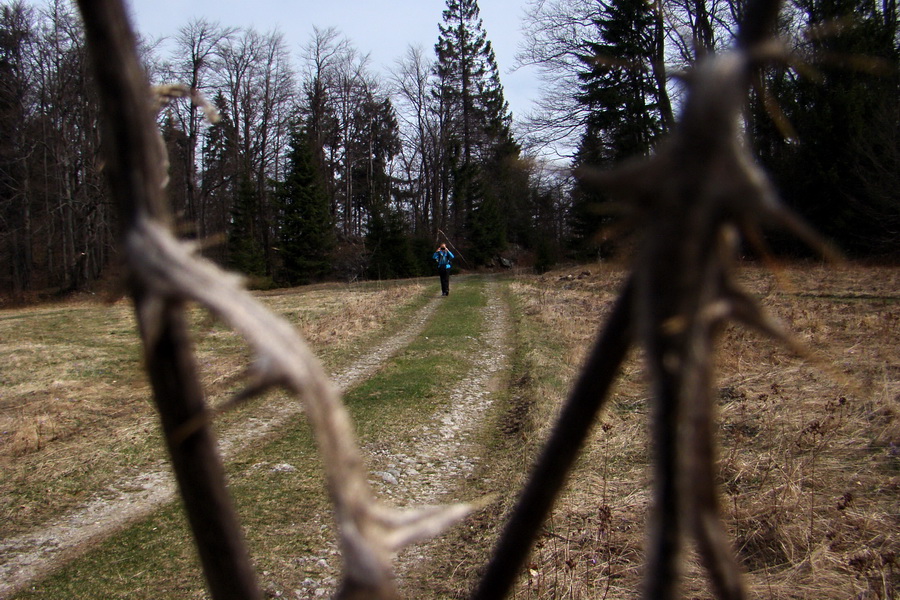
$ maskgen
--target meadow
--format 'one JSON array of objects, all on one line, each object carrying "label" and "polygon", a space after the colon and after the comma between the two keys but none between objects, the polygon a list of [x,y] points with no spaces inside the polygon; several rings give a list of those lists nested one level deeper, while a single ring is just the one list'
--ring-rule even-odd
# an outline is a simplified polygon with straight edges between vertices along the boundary
[{"label": "meadow", "polygon": [[[720,338],[717,369],[719,468],[722,510],[754,598],[896,598],[900,575],[900,516],[897,502],[900,478],[900,268],[861,265],[783,264],[774,271],[752,263],[741,266],[741,282],[811,353],[799,358],[774,341],[739,326],[728,326]],[[74,299],[64,303],[0,310],[0,538],[12,538],[77,507],[124,473],[138,473],[165,458],[142,367],[129,303]],[[497,532],[626,274],[619,264],[593,264],[564,268],[541,276],[522,273],[494,277],[509,312],[508,365],[491,391],[494,400],[478,431],[478,454],[489,457],[449,492],[458,499],[492,495],[492,503],[446,535],[401,558],[400,588],[408,598],[465,598],[483,566]],[[640,587],[643,544],[651,481],[648,427],[649,397],[640,350],[634,351],[623,368],[609,404],[541,536],[513,596],[517,598],[634,598]],[[261,578],[270,597],[313,597],[316,580],[327,579],[332,555],[327,503],[309,433],[301,417],[229,462],[229,477]],[[424,330],[377,374],[347,392],[346,399],[365,446],[374,458],[383,448],[402,448],[419,422],[448,403],[447,395],[469,368],[484,320],[464,318],[484,305],[485,276],[458,277],[448,303],[440,305]],[[15,597],[127,597],[206,598],[178,503],[173,502],[87,551]],[[399,329],[438,293],[436,280],[413,280],[388,284],[324,285],[267,292],[260,299],[297,325],[333,373]],[[239,387],[248,356],[242,341],[197,311],[192,316],[194,338],[210,403],[219,404]],[[684,586],[688,597],[710,597],[701,569],[689,551]],[[220,416],[215,426],[221,431],[266,409],[264,398]],[[272,465],[296,468],[287,480]]]}]

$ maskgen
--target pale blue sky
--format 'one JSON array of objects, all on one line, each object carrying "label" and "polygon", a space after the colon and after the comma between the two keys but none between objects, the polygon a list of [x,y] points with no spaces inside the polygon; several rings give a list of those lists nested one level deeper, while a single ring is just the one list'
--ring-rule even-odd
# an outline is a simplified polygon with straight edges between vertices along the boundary
[{"label": "pale blue sky", "polygon": [[[147,39],[173,35],[194,17],[202,17],[225,26],[252,27],[261,32],[277,30],[284,34],[293,58],[299,61],[299,51],[309,38],[313,25],[323,29],[333,26],[351,40],[361,53],[370,53],[373,70],[385,70],[404,55],[409,44],[421,46],[432,56],[446,0],[254,0],[250,2],[231,0],[125,0],[131,9],[136,29]],[[520,26],[527,0],[480,0],[479,5],[486,32],[494,47],[506,96],[516,119],[530,110],[532,100],[537,97],[538,83],[534,68],[510,72],[522,37]]]}]

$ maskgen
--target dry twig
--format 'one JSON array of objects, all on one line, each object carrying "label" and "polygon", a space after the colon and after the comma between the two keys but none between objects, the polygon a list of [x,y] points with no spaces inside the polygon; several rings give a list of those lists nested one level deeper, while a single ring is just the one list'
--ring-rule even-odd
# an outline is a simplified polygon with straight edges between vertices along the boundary
[{"label": "dry twig", "polygon": [[[581,176],[635,207],[642,233],[631,278],[606,325],[517,504],[474,598],[487,600],[506,596],[548,511],[606,399],[610,385],[633,338],[645,347],[653,388],[654,496],[648,540],[644,597],[653,600],[677,598],[681,551],[686,533],[694,538],[718,599],[736,600],[745,596],[739,571],[719,514],[715,474],[713,371],[715,336],[727,318],[736,319],[798,350],[799,346],[733,280],[733,263],[740,232],[749,240],[758,240],[761,227],[784,227],[815,247],[827,252],[827,246],[801,221],[779,203],[766,175],[757,167],[742,137],[741,116],[750,84],[762,63],[784,52],[770,37],[779,8],[779,0],[757,0],[749,4],[735,51],[705,58],[688,77],[688,97],[681,117],[670,137],[649,160],[636,160],[608,173],[585,171]],[[579,413],[581,422],[569,417]]]},{"label": "dry twig", "polygon": [[[226,489],[221,461],[205,417],[206,409],[184,320],[183,304],[195,300],[247,338],[256,355],[252,394],[281,385],[303,400],[321,452],[338,526],[345,567],[339,598],[392,598],[397,596],[391,570],[391,555],[406,545],[432,537],[473,510],[470,504],[398,510],[379,504],[374,498],[346,411],[333,384],[298,333],[287,322],[268,311],[243,288],[238,278],[195,255],[193,247],[174,238],[169,227],[171,220],[163,199],[165,159],[154,117],[155,111],[148,83],[136,57],[134,40],[120,0],[82,0],[80,4],[103,106],[104,132],[110,181],[122,215],[124,248],[130,273],[130,285],[144,344],[146,363],[180,489],[214,598],[258,598],[260,593]],[[164,89],[167,95],[191,95],[177,86]],[[201,425],[187,431],[184,426],[195,423]]]}]

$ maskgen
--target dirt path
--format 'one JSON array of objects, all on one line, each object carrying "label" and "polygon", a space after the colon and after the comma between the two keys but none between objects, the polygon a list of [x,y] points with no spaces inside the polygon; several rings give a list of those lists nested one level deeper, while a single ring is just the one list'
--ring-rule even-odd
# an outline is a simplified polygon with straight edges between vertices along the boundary
[{"label": "dirt path", "polygon": [[[503,372],[508,366],[510,351],[510,320],[508,307],[500,296],[497,283],[489,279],[486,285],[487,305],[483,308],[485,328],[480,335],[478,351],[472,358],[472,368],[450,393],[449,403],[446,409],[413,426],[412,443],[387,445],[381,440],[376,448],[365,448],[369,466],[373,469],[371,482],[385,501],[400,506],[460,502],[474,498],[448,497],[463,481],[471,476],[484,456],[475,438],[483,424],[483,416],[491,406]],[[329,598],[335,593],[338,580],[339,551],[333,541],[316,554],[297,558],[298,562],[325,574],[317,580],[311,578],[301,583],[293,593],[298,598]],[[428,542],[406,549],[396,560],[396,572],[402,583],[403,575],[423,561],[428,552]],[[317,515],[325,527],[330,526],[330,515]]]},{"label": "dirt path", "polygon": [[[172,500],[175,495],[175,485],[167,463],[160,461],[138,476],[123,477],[95,495],[91,501],[32,532],[0,540],[0,600],[7,598],[34,580],[51,572],[125,525],[148,515],[160,506]],[[280,399],[263,404],[253,417],[238,423],[220,436],[220,450],[226,459],[259,440],[302,410],[301,403],[291,399]],[[419,335],[437,306],[436,298],[413,316],[406,328],[332,378],[341,390],[346,390],[372,375],[384,362]]]},{"label": "dirt path", "polygon": [[374,472],[380,479],[379,492],[392,499],[399,505],[411,503],[430,504],[462,500],[442,497],[455,488],[459,481],[471,476],[481,458],[480,449],[473,440],[482,423],[482,417],[493,401],[492,392],[497,389],[498,377],[507,366],[509,352],[508,345],[509,317],[507,307],[499,296],[496,283],[489,282],[486,289],[488,301],[483,313],[486,328],[481,334],[478,352],[472,358],[473,367],[451,392],[447,409],[435,415],[431,421],[421,424],[412,437],[412,445],[386,450],[382,448],[371,454],[371,465],[382,470]]}]

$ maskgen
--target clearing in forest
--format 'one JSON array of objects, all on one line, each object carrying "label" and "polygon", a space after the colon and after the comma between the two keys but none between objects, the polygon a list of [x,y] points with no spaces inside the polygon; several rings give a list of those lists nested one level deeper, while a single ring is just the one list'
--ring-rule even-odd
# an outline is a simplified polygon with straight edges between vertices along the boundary
[{"label": "clearing in forest", "polygon": [[[428,598],[466,597],[483,565],[501,523],[622,281],[624,270],[613,265],[591,265],[540,275],[454,278],[451,296],[439,299],[436,280],[367,288],[321,287],[272,293],[262,298],[302,328],[342,387],[370,468],[370,479],[383,501],[399,505],[493,497],[488,507],[438,539],[400,554],[396,564],[404,597]],[[770,598],[894,598],[900,583],[900,520],[896,500],[900,487],[900,347],[895,333],[900,319],[900,268],[855,266],[839,269],[812,264],[786,265],[777,276],[751,263],[742,269],[743,284],[818,356],[819,364],[801,360],[767,339],[732,325],[722,334],[718,358],[719,468],[725,518],[753,595]],[[0,351],[7,368],[0,383],[0,460],[1,562],[7,564],[24,550],[8,543],[76,512],[99,490],[155,470],[164,458],[143,382],[128,307],[78,304],[0,312]],[[535,549],[515,593],[515,598],[632,598],[639,587],[644,526],[650,486],[647,392],[640,352],[634,352],[622,371],[612,398]],[[314,443],[301,415],[293,414],[277,427],[272,420],[284,398],[273,394],[223,416],[217,427],[224,442],[230,432],[273,424],[269,434],[229,450],[229,480],[259,575],[269,597],[328,597],[340,565]],[[178,502],[168,502],[102,541],[87,542],[82,554],[48,576],[30,583],[15,598],[207,598]],[[236,390],[247,352],[232,334],[198,314],[194,319],[205,382],[215,403]],[[690,555],[684,591],[697,597],[709,593]],[[121,492],[138,494],[143,483]]]}]

